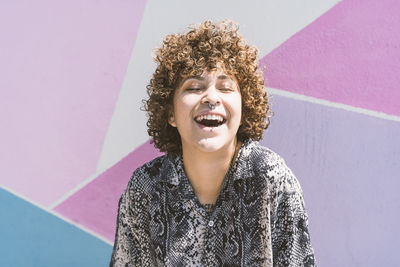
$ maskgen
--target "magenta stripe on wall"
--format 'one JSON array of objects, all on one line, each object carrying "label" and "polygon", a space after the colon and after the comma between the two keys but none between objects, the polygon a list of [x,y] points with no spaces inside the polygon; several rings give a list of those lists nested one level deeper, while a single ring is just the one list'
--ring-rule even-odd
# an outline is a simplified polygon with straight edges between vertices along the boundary
[{"label": "magenta stripe on wall", "polygon": [[102,174],[93,181],[65,201],[55,208],[56,211],[76,222],[90,229],[111,241],[114,240],[115,229],[117,214],[118,202],[121,195],[125,189],[130,178],[134,170],[148,161],[162,154],[155,149],[153,145],[147,142],[135,150],[115,165]]},{"label": "magenta stripe on wall", "polygon": [[2,172],[0,183],[18,193],[42,205],[48,205],[55,201],[94,173],[109,124],[130,57],[146,0],[130,1],[41,1],[10,1],[1,4],[0,15],[1,48],[0,53],[1,90],[0,105],[4,111],[0,113],[1,134],[0,145],[0,168]]},{"label": "magenta stripe on wall", "polygon": [[398,72],[400,57],[398,44],[400,43],[400,32],[393,29],[400,29],[400,2],[387,0],[378,1],[370,0],[344,0],[262,59],[262,63],[268,67],[265,73],[268,86],[331,101],[382,112],[389,114],[400,116],[400,91],[397,87],[400,83],[400,76]]}]

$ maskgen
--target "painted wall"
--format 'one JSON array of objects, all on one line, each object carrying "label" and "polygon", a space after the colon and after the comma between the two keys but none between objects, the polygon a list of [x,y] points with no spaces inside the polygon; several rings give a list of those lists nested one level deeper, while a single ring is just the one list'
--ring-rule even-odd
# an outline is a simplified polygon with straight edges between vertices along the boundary
[{"label": "painted wall", "polygon": [[133,170],[145,162],[160,154],[149,144],[145,126],[146,115],[139,110],[146,86],[154,67],[150,54],[166,34],[183,30],[188,24],[210,19],[232,18],[241,25],[240,30],[249,42],[259,47],[262,64],[266,66],[265,76],[275,115],[261,143],[282,155],[297,176],[302,186],[310,219],[310,233],[319,266],[396,266],[400,235],[397,224],[400,218],[399,176],[400,170],[400,77],[397,70],[400,60],[398,45],[400,41],[400,2],[393,0],[349,0],[255,1],[250,5],[240,1],[187,1],[138,0],[124,1],[80,1],[58,2],[43,0],[33,2],[19,0],[0,3],[0,108],[0,170],[0,252],[0,266],[107,266],[112,249],[118,200]]}]

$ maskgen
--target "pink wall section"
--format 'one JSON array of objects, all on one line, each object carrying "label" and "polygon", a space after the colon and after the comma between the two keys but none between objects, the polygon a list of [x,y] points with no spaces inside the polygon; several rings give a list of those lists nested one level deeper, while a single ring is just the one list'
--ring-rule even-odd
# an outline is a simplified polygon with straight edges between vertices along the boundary
[{"label": "pink wall section", "polygon": [[95,172],[98,159],[130,57],[146,0],[132,1],[42,1],[10,1],[1,4],[0,15],[1,48],[0,53],[0,85],[1,91],[0,104],[2,111],[0,115],[1,133],[0,168],[2,172],[0,183],[42,205],[48,205],[59,198]]},{"label": "pink wall section", "polygon": [[99,176],[93,181],[55,208],[56,211],[76,222],[90,229],[112,241],[114,240],[118,201],[126,186],[134,170],[146,162],[162,154],[155,149],[153,145],[147,142],[135,150],[115,165]]},{"label": "pink wall section", "polygon": [[265,71],[268,86],[358,107],[369,109],[395,115],[400,115],[400,91],[398,87],[400,83],[399,67],[400,57],[399,51],[400,31],[394,29],[400,29],[400,2],[391,0],[374,1],[370,0],[345,0],[338,4],[304,29],[296,34],[272,52],[263,58],[262,62],[268,66],[273,66]]}]

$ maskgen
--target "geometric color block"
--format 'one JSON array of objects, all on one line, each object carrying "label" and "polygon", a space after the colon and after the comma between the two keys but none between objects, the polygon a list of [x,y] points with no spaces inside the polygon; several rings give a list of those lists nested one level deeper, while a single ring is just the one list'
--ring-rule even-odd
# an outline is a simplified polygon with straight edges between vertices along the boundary
[{"label": "geometric color block", "polygon": [[0,179],[1,184],[43,206],[48,206],[60,198],[96,172],[96,166],[114,109],[134,44],[145,1],[58,1],[40,0],[34,2],[25,1],[2,1],[0,9],[0,30],[1,34],[0,63],[0,104],[1,108],[0,117],[0,168],[2,172]]},{"label": "geometric color block", "polygon": [[148,161],[158,156],[162,155],[152,144],[146,142],[128,155],[112,167],[107,170],[83,188],[56,207],[55,210],[59,213],[73,221],[82,225],[109,240],[114,241],[118,204],[119,198],[125,189],[134,170]]},{"label": "geometric color block", "polygon": [[91,266],[95,267],[102,266],[108,266],[111,256],[112,247],[104,242],[47,212],[35,206],[0,188],[0,212],[1,216],[0,225],[0,249],[1,253],[0,260],[0,266],[24,267],[49,266],[65,267],[78,266]]},{"label": "geometric color block", "polygon": [[274,95],[272,101],[272,108],[274,115],[261,143],[279,153],[298,178],[303,189],[306,205],[310,219],[310,233],[317,260],[319,266],[398,266],[398,249],[400,245],[400,233],[398,225],[400,218],[400,163],[400,123],[335,108]]},{"label": "geometric color block", "polygon": [[332,8],[308,26],[294,35],[287,41],[263,58],[261,63],[266,66],[265,74],[268,87],[290,91],[296,93],[385,113],[400,116],[400,92],[399,88],[400,80],[399,70],[400,60],[399,46],[400,40],[400,2],[391,0],[344,0]]}]

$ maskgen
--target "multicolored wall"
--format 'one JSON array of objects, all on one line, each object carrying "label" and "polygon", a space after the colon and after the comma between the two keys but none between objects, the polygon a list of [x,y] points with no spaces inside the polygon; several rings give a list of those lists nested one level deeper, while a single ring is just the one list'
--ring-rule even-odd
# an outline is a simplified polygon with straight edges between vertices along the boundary
[{"label": "multicolored wall", "polygon": [[283,156],[302,184],[310,220],[310,232],[319,266],[396,266],[400,238],[398,223],[400,216],[400,77],[399,73],[400,57],[400,2],[393,0],[366,0],[236,1],[164,1],[160,0],[102,1],[18,1],[0,2],[0,108],[0,186],[0,266],[107,266],[112,251],[118,200],[135,168],[160,154],[149,143],[145,128],[146,116],[140,109],[142,99],[146,97],[145,88],[154,68],[150,54],[166,34],[184,30],[186,25],[209,19],[221,20],[227,17],[238,22],[243,35],[260,49],[261,63],[267,66],[265,76],[275,114],[262,142]]}]

